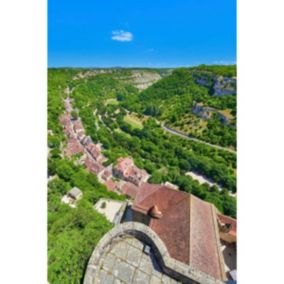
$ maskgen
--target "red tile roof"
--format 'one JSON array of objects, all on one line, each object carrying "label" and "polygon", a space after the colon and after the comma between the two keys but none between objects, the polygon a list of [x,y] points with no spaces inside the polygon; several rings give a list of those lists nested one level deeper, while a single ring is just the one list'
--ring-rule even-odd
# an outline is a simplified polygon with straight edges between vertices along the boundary
[{"label": "red tile roof", "polygon": [[133,184],[129,182],[126,182],[122,187],[121,192],[122,190],[122,193],[132,198],[135,198],[137,194],[138,190],[138,187]]},{"label": "red tile roof", "polygon": [[74,129],[76,132],[83,131],[84,131],[84,128],[80,120],[76,120],[73,125],[74,125]]},{"label": "red tile roof", "polygon": [[71,116],[67,113],[63,114],[60,118],[60,120],[61,124],[66,125],[69,121],[70,123]]},{"label": "red tile roof", "polygon": [[219,235],[217,223],[217,218],[214,206],[195,197],[195,196],[160,185],[152,185],[145,182],[138,190],[132,209],[147,215],[155,204],[162,215],[161,219],[152,218],[149,225],[161,238],[164,242],[168,250],[170,255],[174,258],[206,273],[217,279],[223,280],[224,276],[222,258],[218,243],[219,241]]},{"label": "red tile roof", "polygon": [[69,158],[70,157],[75,154],[78,153],[84,153],[84,149],[82,145],[74,138],[70,138],[67,145],[66,154]]},{"label": "red tile roof", "polygon": [[190,215],[191,219],[190,230],[190,264],[194,267],[198,268],[202,271],[218,279],[222,279],[223,275],[224,264],[221,261],[221,255],[220,248],[216,243],[220,241],[219,230],[217,222],[216,210],[214,206],[208,203],[201,200],[195,196],[191,195],[191,206]]},{"label": "red tile roof", "polygon": [[123,172],[134,165],[133,160],[130,158],[119,157],[117,161],[117,165],[114,167],[118,170],[122,172]]},{"label": "red tile roof", "polygon": [[97,162],[96,162],[89,157],[87,156],[85,159],[85,165],[88,170],[93,173],[97,174],[102,171],[104,167],[100,164]]},{"label": "red tile roof", "polygon": [[143,169],[141,169],[135,166],[133,161],[131,158],[127,158],[119,157],[118,162],[114,168],[115,172],[122,178],[135,184],[138,185],[144,180],[145,181],[149,176],[147,172]]},{"label": "red tile roof", "polygon": [[104,171],[102,177],[105,181],[106,180],[111,176],[111,172],[107,169],[105,170]]},{"label": "red tile roof", "polygon": [[105,184],[108,190],[109,189],[111,191],[115,191],[117,188],[117,183],[111,180],[109,180],[105,182]]},{"label": "red tile roof", "polygon": [[91,143],[87,145],[86,148],[93,158],[100,161],[104,158],[103,157],[100,150],[98,146],[92,143]]}]

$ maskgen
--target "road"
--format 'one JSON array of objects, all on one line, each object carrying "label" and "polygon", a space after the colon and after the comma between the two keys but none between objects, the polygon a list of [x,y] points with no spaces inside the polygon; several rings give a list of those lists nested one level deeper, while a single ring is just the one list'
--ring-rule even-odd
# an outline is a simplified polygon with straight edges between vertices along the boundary
[{"label": "road", "polygon": [[217,145],[215,145],[193,137],[190,137],[184,134],[183,133],[168,127],[162,124],[161,123],[161,127],[166,131],[174,135],[176,135],[189,140],[202,144],[212,147],[217,149],[222,150],[236,154],[236,151],[231,149],[227,148]]},{"label": "road", "polygon": [[[221,150],[226,151],[231,153],[236,154],[236,151],[232,149],[224,147],[217,145],[212,144],[196,138],[188,136],[185,134],[179,131],[178,131],[166,126],[162,123],[161,122],[161,127],[166,131],[174,135],[176,135],[189,140],[205,145]],[[69,85],[67,89],[66,90],[67,95],[68,93],[68,99],[70,95],[74,90],[74,88],[70,90],[70,89]],[[98,115],[99,121],[102,123],[108,128],[104,123],[101,117],[101,115]]]}]

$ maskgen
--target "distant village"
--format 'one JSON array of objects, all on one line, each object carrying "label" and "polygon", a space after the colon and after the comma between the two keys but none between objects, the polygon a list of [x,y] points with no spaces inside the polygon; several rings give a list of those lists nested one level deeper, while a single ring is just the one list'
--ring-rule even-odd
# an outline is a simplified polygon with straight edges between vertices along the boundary
[{"label": "distant village", "polygon": [[[81,154],[76,163],[85,166],[88,171],[96,175],[99,181],[109,190],[128,197],[127,201],[123,202],[101,198],[93,208],[105,216],[116,227],[104,237],[95,250],[86,272],[84,284],[93,283],[115,283],[113,282],[92,282],[96,279],[105,279],[110,276],[114,280],[121,280],[126,274],[120,270],[116,273],[113,269],[106,274],[107,270],[103,264],[108,262],[110,256],[109,251],[116,256],[116,262],[121,264],[123,262],[129,265],[126,269],[134,280],[136,268],[129,264],[128,254],[122,257],[116,254],[113,240],[119,237],[114,233],[120,227],[119,241],[122,241],[122,236],[138,236],[139,241],[144,247],[143,253],[154,258],[163,258],[160,262],[164,263],[165,267],[159,267],[160,275],[153,274],[154,269],[139,268],[146,282],[141,283],[223,283],[227,281],[236,281],[236,220],[220,213],[213,204],[201,200],[193,195],[178,190],[177,186],[168,182],[161,184],[152,184],[147,182],[150,176],[145,170],[137,167],[131,157],[121,157],[113,164],[104,167],[104,162],[108,159],[102,154],[103,146],[92,141],[91,137],[87,136],[80,118],[73,118],[71,114],[73,110],[72,105],[72,99],[68,96],[65,100],[65,113],[61,116],[60,120],[67,138],[67,146],[63,153],[70,158],[77,154]],[[83,194],[79,188],[74,187],[62,197],[62,201],[75,209],[77,201],[81,199]],[[162,257],[159,253],[159,244],[160,239],[165,246],[167,259]],[[129,241],[121,244],[121,247],[126,246],[130,252]],[[162,282],[168,277],[172,282]],[[126,281],[122,283],[140,283]],[[155,278],[157,282],[150,282]],[[137,227],[137,223],[142,225]]]}]

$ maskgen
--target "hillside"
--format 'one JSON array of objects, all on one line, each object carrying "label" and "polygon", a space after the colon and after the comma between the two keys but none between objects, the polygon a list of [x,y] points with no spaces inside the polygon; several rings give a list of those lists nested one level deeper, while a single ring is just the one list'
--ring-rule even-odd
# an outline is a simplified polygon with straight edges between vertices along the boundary
[{"label": "hillside", "polygon": [[159,80],[163,77],[167,76],[171,73],[172,69],[165,68],[163,69],[157,69],[137,68],[133,69],[125,68],[101,68],[97,69],[82,69],[78,70],[79,72],[71,79],[75,80],[80,80],[94,77],[99,75],[106,74],[122,83],[131,85],[135,87],[139,90],[143,90],[149,87]]},{"label": "hillside", "polygon": [[[215,121],[220,121],[220,128],[229,128],[235,133],[231,125],[235,119],[235,95],[218,96],[210,94],[210,86],[203,86],[197,83],[191,68],[172,70],[105,69],[49,69],[48,76],[48,238],[49,283],[67,283],[81,283],[87,262],[97,242],[113,225],[103,216],[92,207],[102,197],[117,200],[125,200],[125,196],[121,191],[110,190],[106,183],[102,183],[98,173],[102,173],[100,168],[112,168],[120,157],[131,157],[136,166],[150,175],[149,183],[158,184],[169,182],[175,185],[182,191],[190,193],[215,205],[221,213],[236,218],[236,156],[234,152],[226,151],[221,147],[186,139],[168,132],[162,127],[164,123],[169,126],[186,131],[185,126],[192,132],[192,117],[201,122],[206,122],[205,129],[216,128]],[[77,202],[75,209],[62,202],[63,196],[73,187],[78,187],[84,196]],[[84,146],[82,141],[95,144],[103,160],[97,169]],[[148,88],[139,91],[137,84],[145,84],[152,83]],[[223,140],[223,135],[215,131],[213,135]],[[229,118],[227,123],[221,121],[221,115]],[[84,131],[83,141],[78,139]],[[201,138],[205,140],[204,131]],[[149,79],[150,73],[155,75]],[[111,180],[113,185],[117,180]],[[153,83],[160,75],[160,79]]]},{"label": "hillside", "polygon": [[194,68],[189,68],[177,69],[169,76],[160,80],[139,94],[137,101],[132,104],[128,104],[129,108],[144,114],[154,116],[170,127],[191,136],[213,144],[236,149],[236,66],[202,66]]}]

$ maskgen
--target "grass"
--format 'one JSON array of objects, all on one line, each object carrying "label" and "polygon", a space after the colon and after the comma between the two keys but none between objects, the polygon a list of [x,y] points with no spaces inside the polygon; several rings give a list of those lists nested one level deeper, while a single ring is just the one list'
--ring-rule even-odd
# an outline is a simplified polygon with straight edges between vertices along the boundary
[{"label": "grass", "polygon": [[119,128],[113,130],[115,131],[115,132],[124,134],[125,135],[129,138],[131,138],[131,135],[123,131]]},{"label": "grass", "polygon": [[108,104],[113,105],[118,105],[119,103],[119,101],[115,98],[109,98],[111,99],[108,99],[105,101],[105,105],[110,105]]},{"label": "grass", "polygon": [[124,121],[129,124],[134,128],[143,129],[143,125],[141,121],[141,119],[140,119],[136,116],[132,114],[126,114],[128,115],[124,116]]},{"label": "grass", "polygon": [[224,109],[226,110],[222,110],[218,111],[219,113],[223,115],[227,118],[231,120],[232,119],[234,119],[233,115],[231,113],[231,109]]}]

